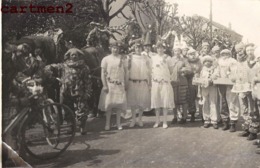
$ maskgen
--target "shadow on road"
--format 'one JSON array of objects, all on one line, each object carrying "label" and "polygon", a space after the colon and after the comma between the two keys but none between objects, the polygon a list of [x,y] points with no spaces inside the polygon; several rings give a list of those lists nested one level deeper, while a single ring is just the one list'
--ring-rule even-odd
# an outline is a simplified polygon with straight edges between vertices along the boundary
[{"label": "shadow on road", "polygon": [[91,149],[87,149],[77,150],[73,149],[73,150],[66,151],[63,155],[56,159],[47,161],[34,161],[29,163],[34,167],[39,167],[39,166],[36,165],[41,165],[40,167],[68,167],[72,165],[77,166],[77,164],[82,164],[82,162],[84,162],[88,161],[86,166],[98,166],[102,161],[103,160],[99,159],[99,156],[106,155],[112,155],[116,154],[120,152],[120,150],[109,150]]}]

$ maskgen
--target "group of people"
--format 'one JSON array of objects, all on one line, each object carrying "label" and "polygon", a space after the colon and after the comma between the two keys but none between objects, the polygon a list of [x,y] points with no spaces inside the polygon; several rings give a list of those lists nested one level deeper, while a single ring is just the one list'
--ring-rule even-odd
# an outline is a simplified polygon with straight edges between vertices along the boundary
[{"label": "group of people", "polygon": [[[244,120],[242,124],[243,131],[240,136],[245,137],[249,140],[257,139],[257,134],[260,128],[260,119],[259,115],[260,105],[260,48],[255,48],[255,44],[249,44],[245,45],[240,43],[235,46],[236,56],[232,55],[231,51],[227,49],[221,50],[217,45],[210,49],[210,44],[203,42],[201,51],[198,52],[181,41],[175,41],[172,51],[172,56],[166,55],[166,44],[162,41],[158,41],[155,46],[156,52],[152,52],[152,44],[147,40],[143,41],[139,39],[132,41],[133,45],[133,51],[126,55],[120,53],[121,46],[121,42],[115,42],[110,44],[111,54],[103,58],[101,62],[101,78],[103,86],[100,96],[98,107],[101,111],[106,111],[106,119],[105,130],[110,130],[110,122],[112,113],[116,111],[117,117],[117,128],[122,131],[121,120],[121,116],[127,109],[131,109],[132,117],[129,127],[134,127],[137,123],[141,128],[144,124],[142,118],[144,111],[155,110],[156,118],[153,127],[156,128],[161,125],[160,118],[161,113],[163,113],[162,122],[162,128],[168,128],[167,117],[170,111],[173,115],[172,124],[180,123],[185,124],[190,113],[190,122],[194,122],[196,118],[195,115],[198,112],[202,118],[205,129],[211,126],[218,130],[220,121],[223,123],[222,129],[232,132],[236,132],[236,125],[240,114]],[[84,58],[84,54],[81,50],[74,48],[69,49],[66,54],[62,63],[46,65],[46,61],[40,49],[36,49],[34,54],[30,53],[29,45],[22,44],[17,47],[16,53],[12,54],[11,67],[16,70],[15,76],[13,82],[18,86],[28,76],[32,77],[39,76],[44,79],[46,86],[51,84],[49,76],[52,76],[55,72],[59,72],[61,86],[60,89],[60,102],[65,104],[75,111],[77,117],[81,123],[82,134],[84,134],[86,116],[89,110],[89,101],[92,97],[92,80],[90,76],[90,69],[86,64]],[[21,97],[25,97],[26,93],[23,88],[12,87],[12,96]],[[23,102],[21,98],[17,103],[22,106]],[[260,146],[259,140],[255,143]]]},{"label": "group of people", "polygon": [[[125,56],[120,54],[120,42],[110,43],[111,54],[103,58],[101,65],[102,71],[101,75],[103,87],[101,93],[99,103],[99,109],[106,112],[106,119],[105,130],[110,130],[111,113],[116,112],[117,116],[116,122],[118,130],[122,130],[120,119],[121,113],[125,112],[127,109],[131,109],[132,117],[129,127],[134,127],[137,123],[141,128],[143,125],[142,117],[144,110],[155,109],[156,118],[153,127],[156,128],[160,126],[160,113],[163,113],[162,122],[163,120],[162,128],[168,128],[167,117],[169,111],[173,111],[173,118],[171,123],[175,125],[178,121],[181,125],[187,122],[187,113],[191,114],[190,122],[195,122],[195,112],[200,112],[204,124],[204,128],[208,128],[212,125],[214,129],[218,129],[221,120],[223,124],[222,129],[232,132],[236,132],[236,125],[240,114],[244,120],[242,124],[243,131],[238,135],[245,137],[249,140],[257,139],[257,134],[260,128],[260,119],[259,115],[260,105],[260,48],[255,49],[255,44],[249,44],[245,45],[240,43],[235,46],[236,54],[236,60],[229,49],[225,49],[221,50],[218,46],[214,46],[211,50],[209,44],[205,42],[202,45],[202,50],[198,52],[182,42],[175,42],[172,51],[172,57],[165,54],[166,46],[163,41],[158,41],[155,46],[156,52],[152,52],[152,45],[148,42],[138,39],[133,42],[133,52]],[[254,143],[260,146],[259,140]],[[138,120],[135,118],[138,112]],[[259,149],[256,153],[260,153]]]}]

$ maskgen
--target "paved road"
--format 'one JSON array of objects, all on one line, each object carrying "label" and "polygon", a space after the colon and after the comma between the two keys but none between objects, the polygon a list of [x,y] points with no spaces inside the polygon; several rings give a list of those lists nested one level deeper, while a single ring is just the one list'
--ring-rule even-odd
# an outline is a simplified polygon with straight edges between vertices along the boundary
[{"label": "paved road", "polygon": [[[77,134],[73,143],[63,155],[57,159],[48,161],[37,161],[29,162],[36,167],[90,167],[127,168],[170,168],[178,168],[260,168],[260,155],[255,154],[256,147],[250,142],[243,138],[237,136],[238,132],[232,133],[227,131],[215,130],[212,127],[207,129],[202,127],[201,121],[179,125],[172,126],[167,129],[160,128],[152,128],[155,118],[154,116],[144,116],[144,128],[137,127],[133,128],[128,128],[130,120],[124,120],[124,130],[119,131],[114,128],[110,131],[103,131],[105,118],[97,119],[92,120],[88,129],[88,134],[84,136]],[[113,121],[115,124],[115,117]],[[169,122],[171,117],[169,116]]]}]

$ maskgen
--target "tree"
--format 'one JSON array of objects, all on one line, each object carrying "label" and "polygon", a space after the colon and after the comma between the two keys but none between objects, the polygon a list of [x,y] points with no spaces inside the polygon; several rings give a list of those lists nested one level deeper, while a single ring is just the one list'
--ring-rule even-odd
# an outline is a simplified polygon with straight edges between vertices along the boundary
[{"label": "tree", "polygon": [[201,45],[203,41],[207,41],[210,42],[210,36],[209,22],[198,16],[194,15],[195,16],[184,16],[175,18],[172,23],[173,23],[173,30],[175,30],[178,34],[182,34],[184,36],[184,40],[188,45],[194,47],[192,48],[196,49],[201,46]]},{"label": "tree", "polygon": [[[128,6],[131,2],[135,1],[137,0],[124,0],[124,1],[121,5],[115,12],[111,14],[112,4],[120,1],[118,0],[93,0],[93,3],[97,6],[102,18],[103,18],[104,24],[107,26],[109,26],[109,24],[112,19],[120,14],[124,17],[127,18],[128,18],[123,12],[124,8]],[[120,0],[121,3],[123,1],[121,0]]]},{"label": "tree", "polygon": [[131,2],[129,6],[130,6],[133,16],[139,21],[141,26],[143,30],[147,29],[147,25],[145,25],[145,19],[148,19],[155,22],[155,30],[157,35],[162,36],[165,32],[169,31],[172,19],[174,19],[178,12],[178,4],[174,3],[175,4],[166,3],[165,0],[141,0],[137,1]]},{"label": "tree", "polygon": [[[88,32],[88,24],[92,21],[99,22],[103,20],[100,17],[95,5],[93,4],[91,0],[73,0],[73,13],[69,14],[62,14],[38,13],[35,14],[28,11],[25,13],[15,14],[4,14],[2,19],[3,27],[3,39],[9,40],[13,38],[18,39],[23,36],[38,33],[42,33],[55,27],[59,27],[65,32],[71,31],[72,32],[81,32],[81,35],[78,37],[84,37],[84,34]],[[63,6],[69,1],[65,0],[39,0],[31,2],[33,5],[42,6]],[[28,2],[20,1],[4,1],[2,5],[13,6],[24,5],[28,5]]]}]

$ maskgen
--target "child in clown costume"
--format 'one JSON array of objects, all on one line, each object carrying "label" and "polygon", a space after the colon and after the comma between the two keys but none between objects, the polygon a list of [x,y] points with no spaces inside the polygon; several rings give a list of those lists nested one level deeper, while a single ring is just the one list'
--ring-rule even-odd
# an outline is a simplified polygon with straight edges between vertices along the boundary
[{"label": "child in clown costume", "polygon": [[76,114],[77,119],[80,121],[80,128],[81,134],[86,134],[85,126],[88,113],[89,109],[88,102],[91,96],[92,84],[91,79],[89,76],[90,70],[89,72],[89,67],[85,64],[85,60],[83,59],[84,53],[80,50],[76,48],[70,48],[65,55],[65,62],[63,63],[46,65],[45,70],[51,72],[55,69],[61,71],[61,81],[62,85],[60,91],[60,101],[65,104],[69,106]]},{"label": "child in clown costume", "polygon": [[214,129],[218,129],[218,125],[219,115],[218,113],[216,103],[217,105],[217,88],[214,84],[213,86],[213,80],[215,80],[219,75],[219,70],[217,67],[213,66],[214,62],[214,58],[208,55],[207,55],[203,57],[202,61],[203,67],[200,73],[200,78],[204,79],[205,81],[206,82],[202,85],[201,86],[201,93],[203,100],[203,111],[204,127],[206,128],[210,127],[210,123],[211,124],[213,125]]}]

